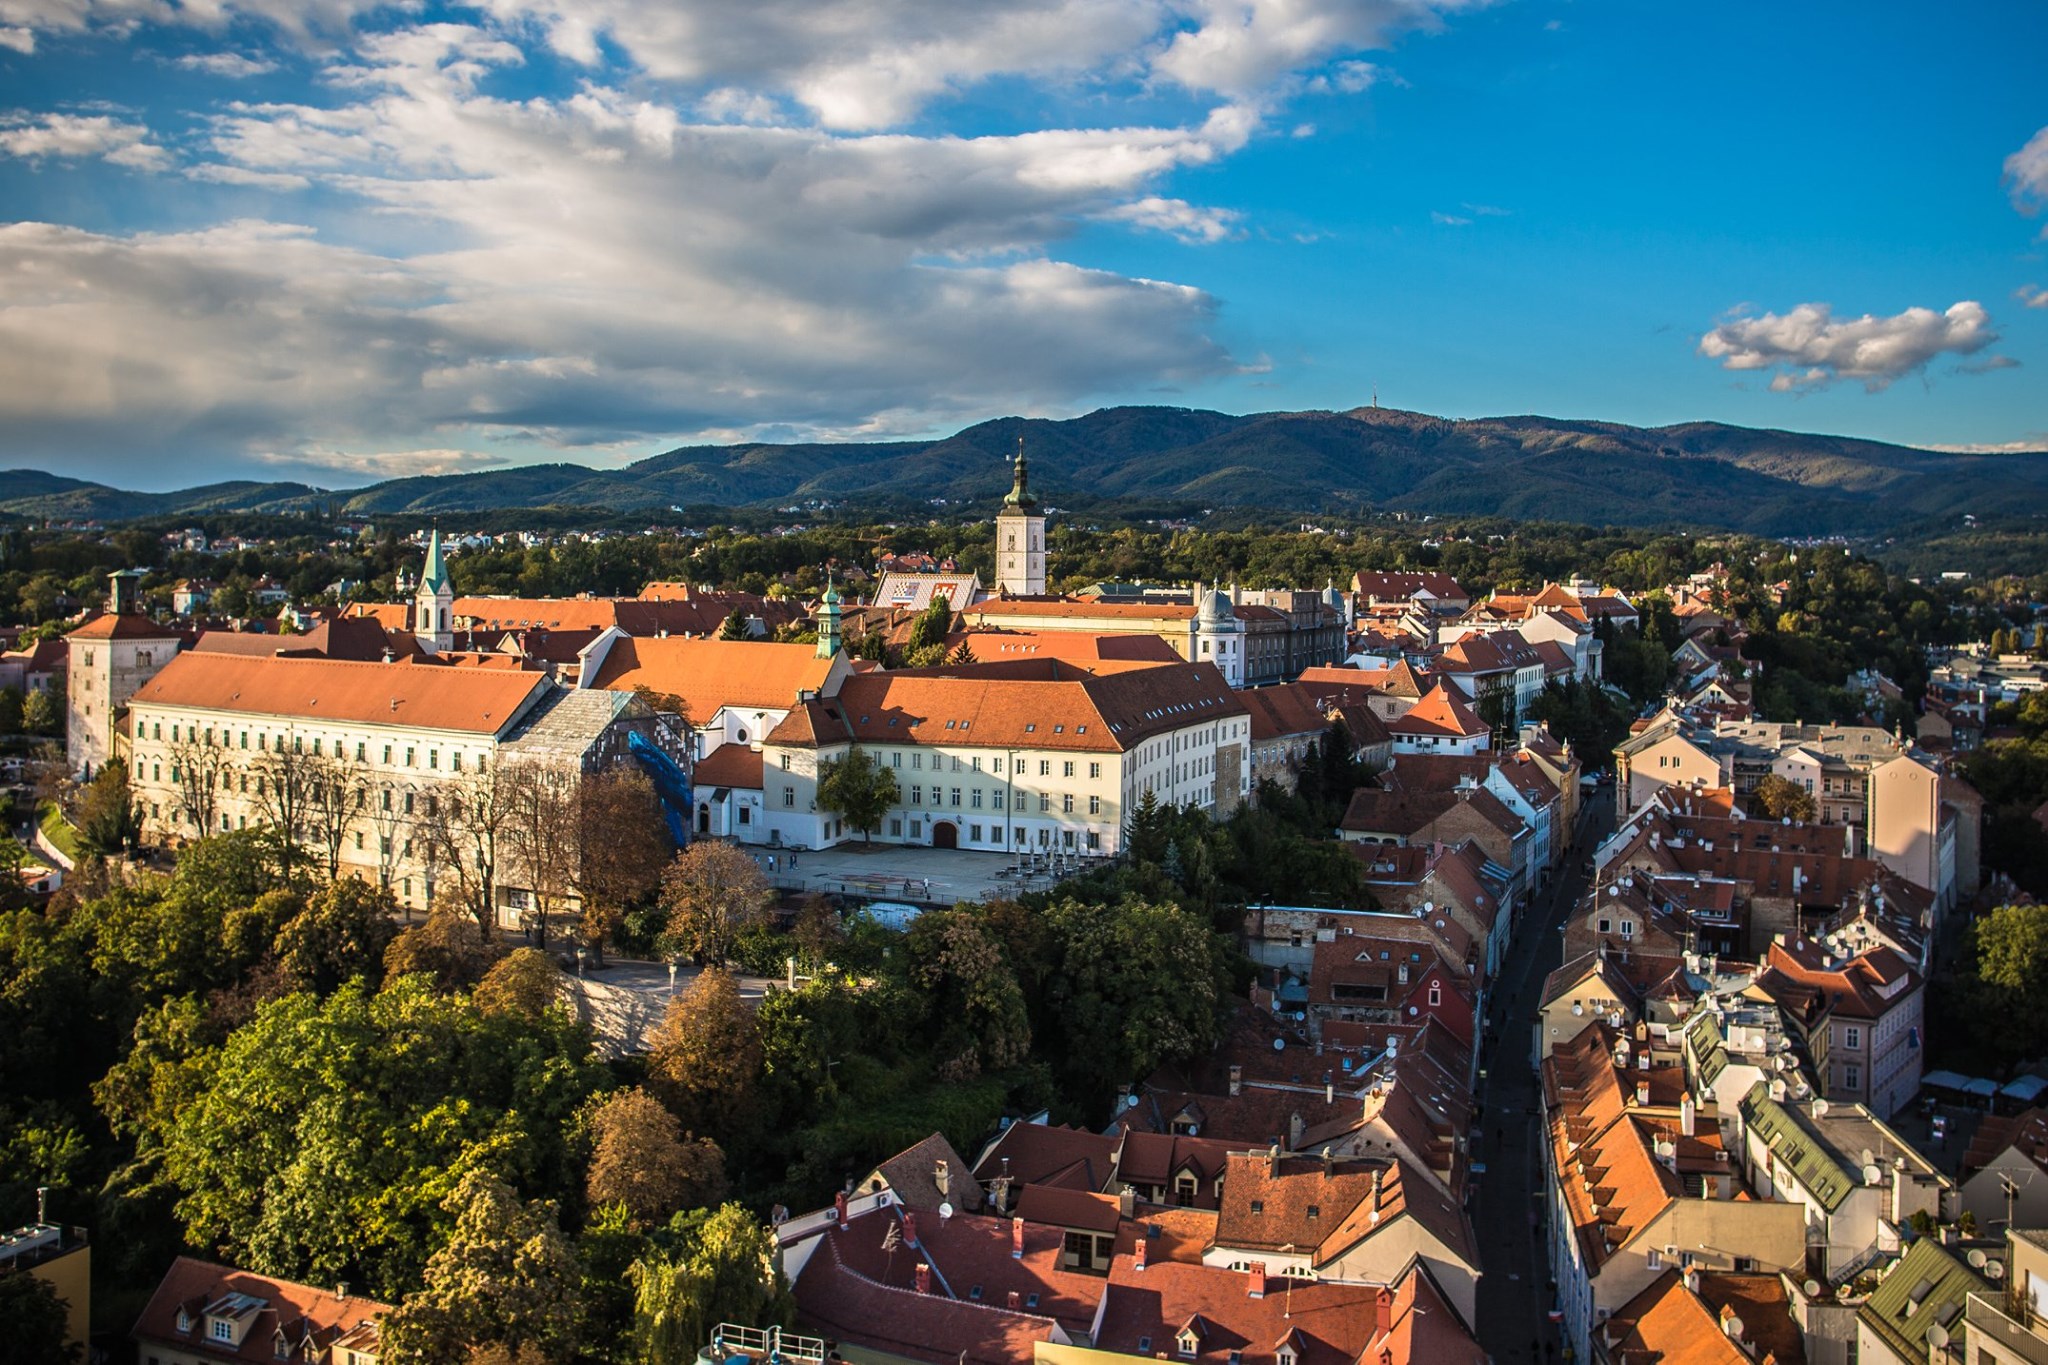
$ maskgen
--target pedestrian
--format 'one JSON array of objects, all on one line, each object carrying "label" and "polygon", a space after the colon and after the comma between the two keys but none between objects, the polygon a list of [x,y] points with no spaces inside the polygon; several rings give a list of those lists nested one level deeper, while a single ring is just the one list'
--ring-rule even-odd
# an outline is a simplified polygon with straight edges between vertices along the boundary
[{"label": "pedestrian", "polygon": [[793,871],[796,867],[798,862],[797,854],[793,852],[789,855],[789,866]]},{"label": "pedestrian", "polygon": [[777,869],[776,855],[770,854],[767,859],[767,870],[771,875],[775,873]]}]

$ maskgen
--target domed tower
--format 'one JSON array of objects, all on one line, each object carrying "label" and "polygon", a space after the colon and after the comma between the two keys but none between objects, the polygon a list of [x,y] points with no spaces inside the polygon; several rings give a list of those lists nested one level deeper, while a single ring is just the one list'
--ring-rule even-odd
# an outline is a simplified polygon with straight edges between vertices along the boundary
[{"label": "domed tower", "polygon": [[842,641],[841,595],[837,591],[836,582],[828,577],[828,585],[821,598],[816,616],[817,630],[816,657],[829,659],[839,651]]},{"label": "domed tower", "polygon": [[1196,642],[1196,661],[1214,663],[1222,673],[1227,683],[1234,688],[1243,686],[1245,675],[1244,631],[1229,596],[1218,587],[1204,594],[1197,591]]},{"label": "domed tower", "polygon": [[1045,519],[1035,498],[1029,492],[1023,438],[1020,434],[1013,469],[1013,488],[1006,496],[997,519],[996,589],[1005,596],[1038,596],[1046,592]]}]

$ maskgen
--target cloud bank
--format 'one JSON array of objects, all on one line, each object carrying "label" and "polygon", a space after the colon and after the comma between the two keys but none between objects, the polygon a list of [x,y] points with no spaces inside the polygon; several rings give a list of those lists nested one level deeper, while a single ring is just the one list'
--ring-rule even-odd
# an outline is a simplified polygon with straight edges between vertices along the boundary
[{"label": "cloud bank", "polygon": [[1998,340],[1985,309],[1975,301],[1961,301],[1942,312],[1915,306],[1889,318],[1870,315],[1836,321],[1828,303],[1803,303],[1783,314],[1731,317],[1704,335],[1698,344],[1698,354],[1721,360],[1724,369],[1740,371],[1776,370],[1769,384],[1772,391],[1797,393],[1825,388],[1843,380],[1860,381],[1869,392],[1879,391],[1944,354],[1970,357]]},{"label": "cloud bank", "polygon": [[[168,456],[229,454],[341,479],[374,476],[407,457],[463,463],[767,429],[826,436],[922,431],[989,412],[1066,410],[1096,394],[1194,384],[1244,368],[1220,335],[1220,303],[1199,289],[1066,263],[1059,244],[1092,223],[1214,244],[1247,231],[1240,212],[1171,194],[1175,174],[1232,157],[1307,83],[1331,93],[1366,89],[1374,69],[1355,56],[1467,6],[1468,0],[1018,0],[993,9],[934,0],[650,4],[635,0],[483,0],[438,22],[367,0],[0,0],[0,33],[112,44],[155,32],[220,48],[164,57],[184,70],[234,83],[281,68],[256,30],[318,72],[300,98],[256,102],[223,95],[169,138],[124,113],[44,111],[0,122],[0,154],[50,168],[104,162],[130,172],[175,173],[197,193],[236,194],[234,215],[200,228],[122,233],[44,222],[0,224],[0,413],[17,459],[126,447]],[[1000,79],[1090,95],[1104,127],[1039,126],[972,136],[949,131],[936,108],[965,88]],[[504,80],[545,58],[575,73],[566,88],[508,94]],[[1195,112],[1183,121],[1115,120],[1120,100],[1156,112],[1164,91]]]}]

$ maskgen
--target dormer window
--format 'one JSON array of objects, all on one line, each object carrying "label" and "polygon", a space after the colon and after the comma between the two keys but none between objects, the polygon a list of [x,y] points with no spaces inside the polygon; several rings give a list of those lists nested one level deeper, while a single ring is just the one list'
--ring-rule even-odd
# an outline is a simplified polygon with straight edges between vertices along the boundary
[{"label": "dormer window", "polygon": [[1180,1357],[1193,1359],[1199,1351],[1199,1337],[1193,1330],[1182,1331],[1177,1340]]},{"label": "dormer window", "polygon": [[232,1343],[234,1339],[234,1327],[231,1321],[215,1318],[210,1323],[210,1335],[213,1340]]},{"label": "dormer window", "polygon": [[181,1333],[190,1333],[193,1329],[191,1314],[182,1306],[178,1311],[176,1319],[177,1330]]},{"label": "dormer window", "polygon": [[291,1352],[288,1340],[281,1330],[274,1336],[273,1355],[276,1360],[285,1360],[289,1359]]},{"label": "dormer window", "polygon": [[1298,1365],[1298,1355],[1292,1344],[1286,1344],[1279,1347],[1275,1353],[1275,1365]]}]

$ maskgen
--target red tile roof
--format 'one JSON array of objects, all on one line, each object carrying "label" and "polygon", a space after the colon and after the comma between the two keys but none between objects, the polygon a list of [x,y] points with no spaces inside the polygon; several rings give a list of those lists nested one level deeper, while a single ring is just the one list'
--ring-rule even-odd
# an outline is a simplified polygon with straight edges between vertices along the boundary
[{"label": "red tile roof", "polygon": [[[284,1332],[293,1363],[326,1359],[327,1350],[346,1334],[361,1333],[351,1344],[373,1354],[377,1348],[374,1321],[392,1310],[385,1304],[362,1297],[341,1298],[330,1292],[180,1255],[174,1261],[136,1321],[132,1334],[139,1342],[154,1342],[211,1360],[274,1362],[277,1333]],[[207,1309],[249,1318],[239,1348],[208,1338]],[[192,1330],[179,1333],[177,1323],[180,1307],[185,1308]],[[311,1353],[299,1349],[310,1333],[316,1349]]]},{"label": "red tile roof", "polygon": [[152,641],[175,640],[181,636],[177,626],[162,626],[145,616],[133,613],[102,614],[69,633],[66,638],[90,642],[100,640],[148,640]]},{"label": "red tile roof", "polygon": [[1411,709],[1390,722],[1388,728],[1397,737],[1407,735],[1466,738],[1488,734],[1489,728],[1449,687],[1440,682]]},{"label": "red tile roof", "polygon": [[682,697],[688,707],[692,721],[706,725],[722,708],[783,710],[797,705],[799,691],[820,692],[831,674],[833,660],[819,657],[813,645],[671,637],[618,639],[609,647],[595,677],[583,680],[583,685],[623,691],[645,688]]},{"label": "red tile roof", "polygon": [[965,642],[977,662],[988,663],[1011,659],[1056,658],[1082,664],[1107,660],[1159,663],[1180,663],[1183,658],[1168,641],[1156,635],[1127,633],[1100,635],[1063,631],[1024,631],[993,628],[949,634],[946,643],[950,652]]},{"label": "red tile roof", "polygon": [[1250,714],[1250,734],[1254,743],[1269,742],[1283,737],[1310,734],[1321,735],[1332,724],[1319,705],[1313,690],[1296,683],[1273,686],[1241,690],[1238,695]]},{"label": "red tile roof", "polygon": [[758,791],[763,785],[763,754],[745,744],[725,743],[696,763],[693,772],[693,783],[698,789],[729,788]]},{"label": "red tile roof", "polygon": [[132,706],[160,705],[341,724],[392,724],[411,728],[497,734],[553,685],[540,673],[298,658],[263,658],[187,651],[174,659],[134,695]]},{"label": "red tile roof", "polygon": [[1126,751],[1157,735],[1207,722],[1243,718],[1247,710],[1212,664],[1184,664],[1141,667],[1095,674],[1056,660],[1042,660],[1042,678],[1016,677],[1023,664],[928,671],[865,674],[845,680],[836,696],[798,707],[770,736],[777,743],[952,744],[962,746],[1113,752]]}]

